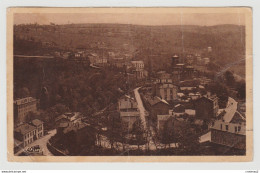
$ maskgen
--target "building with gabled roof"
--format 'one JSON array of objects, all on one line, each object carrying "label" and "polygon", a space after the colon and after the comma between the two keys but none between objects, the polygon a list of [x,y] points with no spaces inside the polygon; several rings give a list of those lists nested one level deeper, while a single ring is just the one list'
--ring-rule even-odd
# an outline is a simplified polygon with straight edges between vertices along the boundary
[{"label": "building with gabled roof", "polygon": [[195,102],[196,118],[205,120],[209,120],[216,117],[218,113],[219,106],[218,105],[218,99],[216,95],[206,95],[208,96],[204,96],[196,100]]},{"label": "building with gabled roof", "polygon": [[157,120],[157,115],[163,115],[168,114],[170,108],[170,104],[165,100],[160,98],[161,97],[154,97],[146,96],[145,98],[144,96],[145,103],[144,103],[146,108],[149,112],[150,113],[150,117],[152,120],[152,121],[156,122]]},{"label": "building with gabled roof", "polygon": [[227,107],[218,115],[217,120],[216,120],[212,123],[211,130],[211,142],[214,143],[238,149],[245,150],[246,146],[246,119],[241,113],[237,111],[237,103],[233,98],[229,97],[228,100]]}]

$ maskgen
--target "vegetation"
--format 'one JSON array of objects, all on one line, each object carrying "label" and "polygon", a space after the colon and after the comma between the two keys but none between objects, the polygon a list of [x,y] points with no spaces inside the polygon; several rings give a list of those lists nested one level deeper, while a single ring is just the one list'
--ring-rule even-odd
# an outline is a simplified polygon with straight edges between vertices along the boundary
[{"label": "vegetation", "polygon": [[[201,26],[148,26],[132,25],[110,24],[71,24],[67,25],[18,25],[14,26],[14,33],[15,39],[14,43],[15,53],[19,53],[39,55],[43,52],[53,52],[54,47],[61,48],[63,50],[74,50],[81,47],[93,52],[107,55],[108,51],[113,51],[120,56],[123,54],[129,54],[136,59],[143,59],[147,65],[150,58],[152,59],[151,64],[153,70],[165,69],[169,68],[170,58],[173,54],[178,54],[182,57],[189,53],[199,53],[207,57],[208,55],[206,50],[208,46],[212,47],[211,57],[218,63],[213,67],[216,68],[227,64],[231,64],[239,60],[244,58],[245,50],[245,27],[236,25]],[[47,51],[41,51],[38,48],[42,42],[46,42],[53,43],[54,46],[47,49]],[[23,42],[18,41],[20,40],[31,40],[29,42],[35,42],[37,46],[30,46]],[[244,66],[239,66],[240,71],[242,76],[244,72]]]}]

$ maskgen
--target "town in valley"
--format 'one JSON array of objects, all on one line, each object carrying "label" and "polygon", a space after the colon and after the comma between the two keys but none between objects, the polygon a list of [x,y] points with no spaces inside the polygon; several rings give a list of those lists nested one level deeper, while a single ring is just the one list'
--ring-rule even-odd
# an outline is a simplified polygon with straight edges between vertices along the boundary
[{"label": "town in valley", "polygon": [[245,65],[245,26],[227,24],[210,26],[178,25],[155,26],[128,24],[99,23],[75,24],[69,22],[65,24],[58,24],[54,23],[44,24],[33,23],[29,24],[14,24],[13,29],[13,56],[14,82],[13,91],[14,155],[19,156],[159,156],[183,156],[246,155],[246,100]]}]

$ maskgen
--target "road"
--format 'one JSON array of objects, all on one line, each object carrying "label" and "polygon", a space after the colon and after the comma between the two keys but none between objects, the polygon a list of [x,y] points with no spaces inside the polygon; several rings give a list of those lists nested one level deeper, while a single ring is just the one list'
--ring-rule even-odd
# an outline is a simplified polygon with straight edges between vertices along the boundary
[{"label": "road", "polygon": [[135,89],[134,88],[134,92],[137,103],[138,110],[140,111],[140,116],[142,123],[144,127],[144,130],[147,131],[148,131],[147,124],[145,116],[145,112],[146,112],[144,107],[143,104],[143,103],[138,90],[140,89],[140,87]]},{"label": "road", "polygon": [[42,150],[43,154],[43,155],[48,156],[52,156],[53,154],[49,151],[47,147],[47,143],[50,138],[56,134],[56,129],[49,131],[48,134],[37,140],[36,140],[32,143],[27,146],[23,149],[22,149],[14,155],[16,155],[17,156],[27,149],[28,147],[32,147],[36,145],[39,145],[41,150]]},{"label": "road", "polygon": [[[156,135],[153,128],[148,126],[147,119],[146,121],[145,115],[147,112],[144,107],[143,104],[139,91],[139,89],[142,87],[137,87],[139,88],[134,89],[134,92],[137,103],[137,107],[140,112],[140,116],[142,123],[144,127],[145,133],[148,134],[147,139],[149,143],[149,145],[140,145],[139,148],[141,150],[148,150],[146,149],[153,150],[161,149],[165,148],[165,145],[160,143],[156,141],[154,135]],[[114,147],[118,150],[123,152],[127,152],[129,150],[137,150],[139,146],[135,145],[125,144],[123,148],[123,144],[119,142],[115,142],[114,145]],[[105,136],[101,135],[100,138],[100,145],[105,148],[111,148],[111,145],[109,139]],[[169,145],[172,147],[176,147],[175,143],[173,143]]]},{"label": "road", "polygon": [[144,127],[144,129],[147,134],[147,139],[149,143],[149,145],[147,146],[149,150],[156,150],[156,149],[161,147],[160,145],[155,142],[155,138],[153,137],[153,133],[155,136],[155,133],[150,132],[152,131],[151,127],[147,127],[147,119],[145,117],[146,111],[143,105],[143,103],[140,95],[139,90],[141,87],[137,87],[139,88],[134,89],[134,92],[137,103],[137,106],[140,112],[140,116],[142,123]]}]

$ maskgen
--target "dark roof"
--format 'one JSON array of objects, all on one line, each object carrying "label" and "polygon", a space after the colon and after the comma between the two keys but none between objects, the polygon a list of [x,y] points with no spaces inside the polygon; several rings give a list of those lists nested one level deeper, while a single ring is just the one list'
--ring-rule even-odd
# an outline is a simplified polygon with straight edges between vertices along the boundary
[{"label": "dark roof", "polygon": [[36,127],[28,124],[29,123],[24,123],[26,124],[23,124],[17,127],[17,129],[16,127],[14,131],[23,135],[24,135],[36,129]]},{"label": "dark roof", "polygon": [[245,117],[237,111],[236,111],[231,121],[231,123],[238,123],[245,122]]},{"label": "dark roof", "polygon": [[63,114],[61,115],[56,118],[55,117],[55,122],[56,122],[62,119],[67,119],[68,120],[67,116],[66,116]]},{"label": "dark roof", "polygon": [[168,104],[168,102],[164,100],[163,100],[160,98],[156,96],[156,97],[153,98],[149,97],[147,99],[148,103],[152,106],[160,102],[165,103],[163,104]]},{"label": "dark roof", "polygon": [[83,129],[83,128],[88,126],[88,124],[83,122],[79,123],[77,123],[68,127],[63,130],[63,133],[66,134],[72,131],[76,132],[81,129]]},{"label": "dark roof", "polygon": [[36,101],[36,99],[31,97],[25,97],[27,98],[18,99],[13,102],[17,105],[26,104],[31,102]]},{"label": "dark roof", "polygon": [[38,119],[34,119],[33,121],[32,119],[32,123],[31,121],[32,125],[38,126],[44,123],[42,122],[44,121],[42,121]]},{"label": "dark roof", "polygon": [[185,108],[182,104],[178,104],[174,106],[173,111],[173,112],[180,113],[185,112]]},{"label": "dark roof", "polygon": [[212,102],[217,99],[219,98],[217,96],[213,96],[207,97],[208,96],[204,96],[200,98],[196,101],[203,100],[201,99],[207,100]]}]

